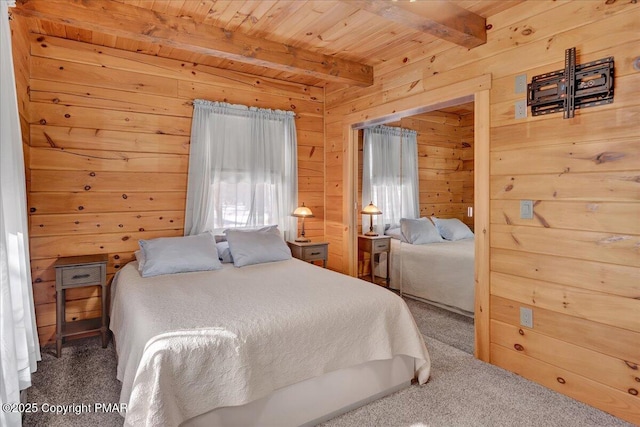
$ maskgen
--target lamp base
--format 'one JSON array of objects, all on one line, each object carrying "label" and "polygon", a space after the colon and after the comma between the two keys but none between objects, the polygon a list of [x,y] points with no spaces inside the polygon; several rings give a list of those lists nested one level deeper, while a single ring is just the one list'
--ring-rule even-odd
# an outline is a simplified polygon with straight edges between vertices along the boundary
[{"label": "lamp base", "polygon": [[374,231],[370,231],[363,234],[366,236],[374,237],[379,235],[377,234],[379,233],[372,232]]},{"label": "lamp base", "polygon": [[302,237],[299,237],[295,239],[295,242],[304,243],[312,242],[311,241],[311,239]]}]

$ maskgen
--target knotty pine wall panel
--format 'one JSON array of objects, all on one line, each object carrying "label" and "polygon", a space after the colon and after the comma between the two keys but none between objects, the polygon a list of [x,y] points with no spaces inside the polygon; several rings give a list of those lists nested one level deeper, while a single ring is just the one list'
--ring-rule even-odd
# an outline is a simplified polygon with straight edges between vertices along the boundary
[{"label": "knotty pine wall panel", "polygon": [[419,183],[419,195],[420,217],[435,216],[445,218],[458,218],[473,229],[473,218],[467,217],[467,207],[473,207],[473,119],[469,123],[468,115],[462,116],[457,114],[436,111],[401,119],[401,127],[417,130]]},{"label": "knotty pine wall panel", "polygon": [[[640,135],[640,102],[636,94],[640,73],[632,65],[638,55],[640,6],[632,2],[577,1],[559,2],[547,1],[523,3],[489,18],[488,42],[472,50],[440,45],[433,51],[417,49],[375,68],[374,86],[366,88],[333,88],[326,96],[326,123],[342,129],[341,117],[364,111],[385,111],[386,104],[401,112],[403,101],[418,93],[424,93],[491,72],[490,111],[490,297],[488,333],[490,340],[489,361],[631,422],[640,425],[640,388],[637,368],[640,364],[640,167],[637,142]],[[525,95],[513,93],[515,76],[526,73],[528,82],[535,75],[563,68],[565,49],[576,47],[578,64],[613,55],[616,75],[615,99],[612,104],[577,111],[574,118],[564,120],[561,113],[515,120],[513,102],[525,99]],[[465,171],[457,171],[451,178],[438,171],[420,172],[434,181],[462,181]],[[534,220],[519,219],[519,200],[534,200]],[[327,131],[326,147],[342,147],[349,135]],[[519,325],[519,311],[522,306],[533,310],[533,329]],[[337,229],[350,226],[337,210],[331,219]],[[442,137],[436,143],[447,144]]]},{"label": "knotty pine wall panel", "polygon": [[[133,259],[138,239],[183,235],[191,122],[194,98],[295,111],[298,134],[299,199],[312,209],[316,217],[305,221],[306,235],[315,240],[324,239],[324,91],[319,88],[250,76],[204,66],[119,50],[41,34],[29,34],[25,31],[18,46],[30,66],[25,75],[30,88],[29,97],[23,97],[29,129],[27,167],[30,172],[28,202],[30,221],[30,249],[37,323],[41,344],[49,343],[55,335],[55,275],[53,264],[58,257],[102,253],[110,255],[107,270],[109,280],[125,264]],[[100,315],[99,290],[88,288],[67,294],[67,321],[75,321]]]},{"label": "knotty pine wall panel", "polygon": [[30,47],[29,34],[29,25],[36,21],[26,18],[17,16],[13,16],[9,22],[11,31],[12,54],[18,107],[18,112],[24,150],[25,164],[26,192],[30,189],[30,171],[27,166],[29,159],[29,152],[28,148],[30,131],[29,126],[29,100],[30,62],[29,45]]}]

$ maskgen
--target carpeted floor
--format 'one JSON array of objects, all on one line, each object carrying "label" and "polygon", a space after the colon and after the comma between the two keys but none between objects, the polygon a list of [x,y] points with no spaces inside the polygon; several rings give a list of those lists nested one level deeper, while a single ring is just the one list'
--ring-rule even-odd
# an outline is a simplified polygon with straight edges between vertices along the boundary
[{"label": "carpeted floor", "polygon": [[415,319],[420,331],[424,336],[433,338],[444,343],[470,354],[474,354],[474,323],[472,318],[456,313],[428,304],[408,298],[404,298]]},{"label": "carpeted floor", "polygon": [[[455,426],[512,426],[613,427],[630,425],[601,411],[575,401],[499,368],[474,359],[471,354],[473,350],[473,323],[471,319],[418,301],[406,300],[425,339],[432,359],[432,376],[428,383],[422,386],[414,385],[322,424],[323,427],[362,426],[450,427]],[[55,405],[54,409],[64,410],[63,405],[69,405],[67,414],[46,413],[41,410],[33,414],[25,414],[24,426],[62,427],[73,426],[122,426],[123,420],[117,413],[89,412],[85,408],[95,409],[94,403],[117,403],[121,385],[116,379],[116,365],[115,352],[111,344],[105,349],[101,348],[99,336],[65,343],[60,360],[54,356],[54,348],[46,347],[28,392],[28,402]],[[82,410],[82,414],[75,414],[72,410]]]}]

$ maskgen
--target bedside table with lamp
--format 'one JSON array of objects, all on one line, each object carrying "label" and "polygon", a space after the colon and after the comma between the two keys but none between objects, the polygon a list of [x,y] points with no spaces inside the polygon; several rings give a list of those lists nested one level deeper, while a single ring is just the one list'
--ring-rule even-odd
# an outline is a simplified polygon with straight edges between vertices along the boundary
[{"label": "bedside table with lamp", "polygon": [[287,243],[292,253],[292,256],[303,261],[314,263],[314,261],[323,261],[323,267],[326,268],[326,266],[328,255],[328,242],[311,242],[311,240],[305,236],[305,218],[310,218],[314,217],[312,211],[307,207],[303,203],[301,207],[296,208],[292,215],[293,217],[302,218],[301,235],[293,241],[288,241]]},{"label": "bedside table with lamp", "polygon": [[[375,269],[376,261],[383,252],[387,254],[385,285],[389,286],[389,279],[390,243],[390,237],[386,236],[379,236],[373,229],[373,215],[379,215],[383,213],[371,202],[371,203],[362,209],[361,214],[367,214],[370,216],[369,227],[369,231],[363,234],[358,236],[358,250],[360,259],[364,259],[364,253],[368,253],[370,257],[370,280],[372,283],[376,283],[375,277]],[[365,276],[360,277],[365,279]]]}]

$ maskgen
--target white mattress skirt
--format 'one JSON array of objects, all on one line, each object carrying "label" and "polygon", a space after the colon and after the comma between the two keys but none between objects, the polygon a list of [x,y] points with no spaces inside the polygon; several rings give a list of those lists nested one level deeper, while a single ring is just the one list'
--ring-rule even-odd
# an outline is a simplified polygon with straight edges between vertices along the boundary
[{"label": "white mattress skirt", "polygon": [[219,408],[186,421],[182,427],[247,426],[291,426],[314,425],[351,410],[410,385],[411,380],[415,375],[414,357],[399,355],[390,360],[373,361],[353,367],[338,370],[282,388],[265,397],[241,406]]}]

